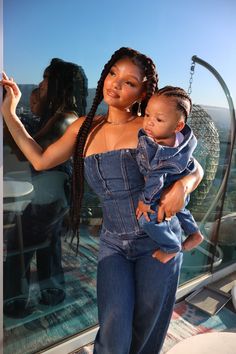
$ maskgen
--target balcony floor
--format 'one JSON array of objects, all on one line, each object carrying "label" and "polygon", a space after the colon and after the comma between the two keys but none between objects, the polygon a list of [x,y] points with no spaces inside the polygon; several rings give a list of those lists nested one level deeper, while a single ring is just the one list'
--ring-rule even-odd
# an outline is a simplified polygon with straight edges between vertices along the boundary
[{"label": "balcony floor", "polygon": [[[168,331],[161,354],[165,354],[178,343],[185,339],[199,334],[215,332],[229,332],[236,333],[236,311],[234,308],[231,300],[216,314],[212,316],[195,307],[183,300],[176,303]],[[217,289],[229,293],[233,285],[233,281],[236,280],[236,272],[234,272],[220,280],[211,284],[213,286]],[[93,350],[93,345],[91,344],[72,352],[71,354],[92,354]]]}]

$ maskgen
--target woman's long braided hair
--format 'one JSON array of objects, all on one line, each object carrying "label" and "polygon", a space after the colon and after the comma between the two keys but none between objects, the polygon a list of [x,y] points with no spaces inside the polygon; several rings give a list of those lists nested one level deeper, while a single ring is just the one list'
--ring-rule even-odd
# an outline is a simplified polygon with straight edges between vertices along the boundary
[{"label": "woman's long braided hair", "polygon": [[171,86],[166,86],[162,88],[157,91],[156,95],[158,96],[162,95],[173,98],[175,100],[176,104],[176,108],[183,114],[185,118],[185,122],[186,122],[188,117],[191,112],[192,108],[192,101],[190,97],[186,91],[183,88]]},{"label": "woman's long braided hair", "polygon": [[66,112],[74,112],[79,116],[85,115],[86,105],[86,98],[88,93],[87,84],[87,78],[81,66],[74,63],[68,62],[58,58],[53,58],[50,63],[50,65],[46,68],[44,73],[48,76],[47,110],[46,115],[48,116],[45,118],[52,117],[57,111]]},{"label": "woman's long braided hair", "polygon": [[[78,133],[74,151],[73,164],[72,193],[71,218],[71,226],[73,234],[73,238],[76,236],[79,240],[79,233],[80,213],[84,189],[84,163],[83,150],[97,109],[103,98],[103,87],[105,79],[113,65],[119,60],[125,57],[129,58],[132,62],[140,68],[144,74],[146,87],[146,97],[141,103],[141,108],[142,114],[144,114],[145,108],[149,99],[157,89],[158,77],[155,65],[151,59],[135,50],[127,47],[123,47],[114,52],[114,53],[103,69],[101,76],[98,82],[94,100],[90,110]],[[138,104],[134,104],[132,108],[132,113],[137,115],[137,110]]]}]

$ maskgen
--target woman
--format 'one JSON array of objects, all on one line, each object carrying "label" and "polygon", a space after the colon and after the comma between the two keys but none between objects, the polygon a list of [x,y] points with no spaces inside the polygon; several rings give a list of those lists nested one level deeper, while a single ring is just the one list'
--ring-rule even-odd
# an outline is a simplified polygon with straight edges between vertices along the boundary
[{"label": "woman", "polygon": [[49,66],[44,70],[43,80],[39,85],[39,99],[41,107],[41,112],[38,112],[41,118],[41,125],[40,130],[38,130],[35,136],[36,140],[47,140],[47,134],[50,134],[49,140],[52,140],[52,132],[54,140],[58,139],[64,132],[67,126],[71,124],[75,119],[85,114],[86,107],[87,87],[87,79],[82,68],[76,64],[69,62],[67,62],[57,58],[53,58]]},{"label": "woman", "polygon": [[[30,116],[22,116],[21,120],[29,133],[34,136],[34,139],[38,141],[45,147],[63,135],[68,125],[69,125],[80,116],[85,115],[86,105],[86,98],[88,93],[87,86],[87,78],[82,68],[75,63],[67,62],[61,59],[53,58],[48,67],[44,70],[43,79],[39,84],[37,88],[32,91],[30,99],[30,104],[31,112],[38,118],[36,119]],[[7,134],[4,134],[5,142],[8,143]]]},{"label": "woman", "polygon": [[[63,300],[65,296],[64,291],[60,290],[64,282],[64,274],[61,262],[61,233],[64,216],[68,208],[65,204],[65,200],[59,199],[52,202],[48,201],[53,193],[49,188],[52,175],[56,179],[62,178],[61,172],[57,174],[55,170],[65,172],[65,194],[69,202],[70,194],[70,185],[67,181],[71,180],[72,172],[72,161],[68,160],[54,168],[53,175],[50,172],[46,175],[31,168],[32,180],[33,184],[37,183],[34,200],[28,206],[21,217],[25,252],[24,257],[27,281],[29,285],[30,277],[30,265],[35,249],[37,262],[37,272],[41,293],[41,302],[47,304],[55,304]],[[33,115],[20,118],[27,130],[41,146],[45,148],[64,134],[67,127],[81,115],[85,114],[87,91],[87,79],[81,67],[76,64],[53,58],[48,67],[44,70],[43,79],[39,86],[33,90],[30,96],[30,107]],[[19,266],[20,260],[18,254],[10,255],[18,248],[17,235],[17,230],[13,230],[7,237],[8,256],[4,265],[5,284],[4,289],[4,299],[10,299],[21,294],[21,274]],[[25,158],[17,147],[11,144],[14,152],[21,160]],[[10,143],[9,134],[5,128],[4,141]],[[46,190],[47,196],[44,204],[36,202],[44,196]],[[23,295],[28,296],[28,286]],[[50,289],[56,289],[52,297]]]},{"label": "woman", "polygon": [[[140,230],[135,214],[139,194],[143,187],[144,182],[135,159],[138,131],[142,125],[142,116],[148,100],[157,88],[157,77],[155,66],[150,58],[132,49],[121,48],[115,52],[102,71],[91,110],[83,120],[79,119],[69,127],[63,137],[44,151],[24,130],[15,113],[15,108],[21,94],[15,83],[5,77],[2,82],[8,92],[3,104],[2,111],[6,122],[15,140],[26,156],[37,170],[53,167],[66,160],[74,153],[72,216],[73,228],[77,232],[82,195],[84,167],[88,182],[99,196],[103,207],[103,225],[101,234],[98,269],[97,296],[100,328],[95,341],[94,354],[159,353],[168,327],[174,303],[182,256],[179,252],[169,263],[164,264],[153,258],[152,254],[156,249],[156,243]],[[163,196],[158,216],[160,221],[165,217],[170,217],[182,208],[186,194],[194,189],[200,181],[202,172],[200,166],[196,172],[179,180]],[[95,116],[96,110],[103,98],[108,105],[108,113],[104,116]],[[180,238],[180,227],[176,224],[173,230]]]}]

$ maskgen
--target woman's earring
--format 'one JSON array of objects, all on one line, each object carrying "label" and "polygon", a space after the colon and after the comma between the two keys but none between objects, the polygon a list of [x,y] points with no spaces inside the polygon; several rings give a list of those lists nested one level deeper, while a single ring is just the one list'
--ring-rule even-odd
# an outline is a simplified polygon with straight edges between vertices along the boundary
[{"label": "woman's earring", "polygon": [[141,102],[138,102],[138,106],[137,115],[140,117],[142,115],[141,108]]},{"label": "woman's earring", "polygon": [[130,108],[128,107],[124,109],[126,110],[125,111],[129,113],[130,112]]}]

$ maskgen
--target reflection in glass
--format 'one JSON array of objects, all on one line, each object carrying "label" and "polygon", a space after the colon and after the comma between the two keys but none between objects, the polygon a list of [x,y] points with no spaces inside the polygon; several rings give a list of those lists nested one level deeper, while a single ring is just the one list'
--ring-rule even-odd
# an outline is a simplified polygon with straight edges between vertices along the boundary
[{"label": "reflection in glass", "polygon": [[[70,160],[48,171],[36,172],[15,145],[6,127],[4,127],[4,181],[8,186],[9,193],[4,197],[4,330],[4,353],[23,353],[31,353],[39,350],[81,330],[97,323],[95,280],[96,274],[97,233],[101,222],[97,199],[87,190],[82,218],[81,243],[78,257],[74,251],[75,244],[71,245],[68,236],[68,214],[70,199],[70,182],[73,162]],[[54,58],[44,72],[43,81],[37,86],[21,86],[23,98],[18,107],[18,114],[29,133],[45,148],[61,136],[69,124],[86,112],[87,80],[82,68],[77,65]]]},{"label": "reflection in glass", "polygon": [[216,271],[219,267],[223,265],[225,258],[225,252],[220,242],[215,246],[216,225],[222,201],[221,197],[212,209],[213,202],[216,200],[225,175],[225,167],[228,162],[228,146],[230,143],[230,119],[229,110],[225,108],[205,106],[195,106],[189,122],[198,139],[198,145],[195,155],[198,160],[202,165],[205,173],[203,180],[197,190],[191,195],[191,210],[201,228],[201,230],[205,237],[204,242],[194,250],[188,253],[184,253],[184,257],[180,281],[182,283],[207,272]]},{"label": "reflection in glass", "polygon": [[[97,324],[96,291],[96,271],[99,234],[102,217],[98,199],[86,184],[81,220],[79,256],[76,256],[76,240],[72,244],[68,230],[68,213],[70,194],[71,161],[58,168],[40,173],[33,170],[11,140],[5,128],[4,141],[4,179],[9,182],[28,183],[34,188],[23,196],[19,196],[19,184],[13,193],[13,198],[5,195],[4,202],[4,326],[5,345],[4,353],[21,353],[23,347],[26,354],[36,352]],[[194,106],[193,114],[190,123],[198,139],[198,147],[195,155],[205,170],[205,177],[200,187],[191,196],[191,210],[202,229],[206,240],[197,248],[184,254],[180,283],[183,283],[212,270],[216,270],[236,258],[235,236],[232,232],[235,228],[235,194],[236,164],[235,153],[228,185],[223,216],[219,231],[219,241],[215,249],[214,238],[218,212],[221,205],[220,199],[205,219],[208,211],[221,186],[228,158],[227,154],[229,142],[230,121],[227,109],[204,106]],[[46,69],[43,82],[37,88],[33,85],[21,86],[23,94],[18,113],[26,127],[38,140],[45,147],[60,136],[68,124],[86,111],[87,80],[81,68],[76,66],[77,78],[71,87],[73,93],[72,106],[65,104],[53,111],[53,105],[47,97],[47,89],[51,94],[57,85],[50,82],[50,70]],[[88,106],[94,94],[94,90],[90,89],[89,94]],[[99,113],[105,113],[107,107],[100,105]],[[44,102],[38,105],[38,100]],[[44,107],[48,107],[45,114]]]}]

